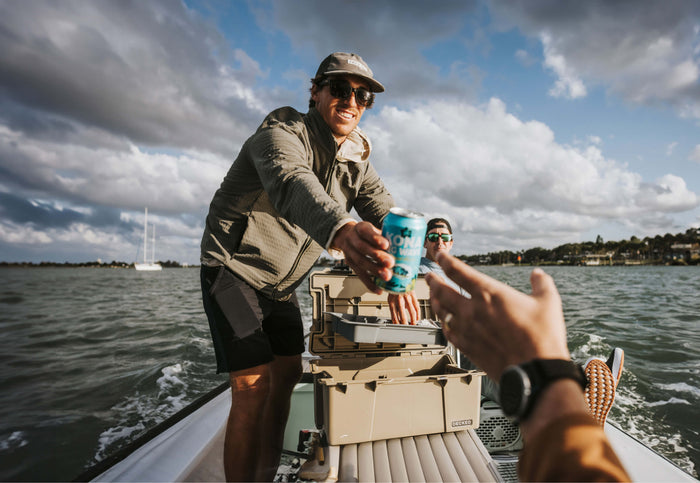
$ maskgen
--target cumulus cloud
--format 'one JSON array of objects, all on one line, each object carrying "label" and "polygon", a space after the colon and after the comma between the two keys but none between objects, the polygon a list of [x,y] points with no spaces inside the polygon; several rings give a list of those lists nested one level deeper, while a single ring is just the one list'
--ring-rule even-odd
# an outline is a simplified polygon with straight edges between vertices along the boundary
[{"label": "cumulus cloud", "polygon": [[[272,106],[265,105],[267,98],[256,93],[258,80],[265,75],[256,61],[241,49],[233,48],[220,32],[180,2],[83,2],[67,0],[59,2],[24,2],[20,5],[0,4],[0,165],[0,193],[4,198],[0,234],[3,255],[13,253],[18,236],[28,250],[48,249],[72,259],[83,259],[91,253],[106,259],[105,249],[127,261],[140,234],[136,222],[119,218],[150,207],[154,217],[169,215],[159,221],[162,242],[179,240],[171,250],[190,262],[197,259],[195,244],[181,240],[196,240],[201,232],[206,205],[242,143]],[[193,253],[182,253],[186,244]]]},{"label": "cumulus cloud", "polygon": [[477,232],[492,243],[494,237],[512,241],[513,237],[537,239],[553,239],[572,240],[602,220],[619,221],[659,212],[670,213],[692,209],[700,204],[698,196],[689,190],[682,178],[669,174],[653,182],[645,182],[641,175],[606,157],[595,142],[583,147],[573,147],[557,143],[550,128],[541,122],[520,120],[498,99],[491,99],[486,105],[477,106],[436,101],[414,109],[385,108],[364,127],[375,140],[375,164],[400,204],[432,214],[446,214],[454,221],[464,245],[457,244],[458,249],[473,250]]},{"label": "cumulus cloud", "polygon": [[236,49],[221,60],[215,53],[232,51],[218,31],[187,10],[183,4],[164,0],[150,2],[29,2],[19,7],[5,3],[0,9],[0,72],[0,100],[15,114],[21,109],[21,116],[0,115],[13,129],[39,131],[33,135],[61,137],[73,135],[83,125],[122,136],[140,144],[209,150],[232,155],[266,109],[256,98],[253,88],[255,77],[260,71],[256,63],[241,51]]},{"label": "cumulus cloud", "polygon": [[[49,246],[58,259],[133,259],[142,231],[143,206],[158,227],[158,250],[173,259],[195,263],[208,202],[244,141],[271,108],[305,99],[309,92],[290,92],[261,65],[261,49],[289,48],[290,65],[278,76],[287,83],[308,86],[308,67],[333,50],[360,51],[380,80],[391,87],[362,122],[375,145],[374,163],[400,204],[452,219],[459,235],[456,249],[465,253],[570,242],[603,221],[661,230],[674,226],[672,214],[698,206],[697,196],[680,175],[668,173],[651,180],[606,156],[600,136],[571,146],[558,143],[547,123],[521,119],[496,97],[480,106],[479,91],[490,75],[468,57],[475,52],[489,57],[489,12],[499,29],[517,28],[533,41],[512,55],[525,67],[537,59],[552,76],[551,95],[564,99],[584,99],[590,87],[600,84],[631,102],[672,104],[684,116],[700,118],[698,75],[698,3],[693,1],[626,3],[601,1],[575,2],[447,0],[426,8],[425,1],[342,3],[343,18],[362,19],[360,36],[357,22],[337,22],[339,3],[321,0],[273,1],[250,6],[262,31],[228,37],[184,2],[165,0],[142,2],[29,1],[0,3],[0,258],[22,259],[25,252],[40,260]],[[250,41],[276,39],[266,47],[250,47]],[[700,163],[699,146],[689,158]]]},{"label": "cumulus cloud", "polygon": [[544,63],[545,67],[553,71],[557,78],[553,87],[549,90],[549,94],[554,97],[562,97],[574,99],[587,96],[587,90],[583,82],[576,73],[575,69],[568,64],[565,56],[557,52],[556,47],[552,45],[551,35],[544,33],[541,36],[544,53]]},{"label": "cumulus cloud", "polygon": [[181,153],[176,155],[146,152],[131,144],[127,149],[115,150],[33,139],[19,133],[0,126],[0,157],[5,175],[5,184],[37,193],[49,193],[54,197],[75,203],[102,206],[119,206],[125,209],[137,209],[147,205],[161,212],[189,212],[201,207],[202,203],[218,186],[231,161],[209,153]]},{"label": "cumulus cloud", "polygon": [[489,3],[497,25],[503,29],[517,28],[527,35],[541,40],[545,58],[544,65],[554,73],[555,81],[550,91],[552,95],[574,98],[586,95],[585,83],[604,84],[613,93],[633,103],[648,104],[671,103],[682,116],[700,118],[700,28],[698,22],[700,15],[700,3],[694,0],[618,2],[595,0],[581,2],[574,0],[552,2],[545,0],[494,0]]}]

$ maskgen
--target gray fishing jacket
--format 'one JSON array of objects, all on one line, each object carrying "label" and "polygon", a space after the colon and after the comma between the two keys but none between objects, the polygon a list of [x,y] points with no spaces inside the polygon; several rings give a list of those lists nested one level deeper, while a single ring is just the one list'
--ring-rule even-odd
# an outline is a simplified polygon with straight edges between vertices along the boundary
[{"label": "gray fishing jacket", "polygon": [[273,299],[286,299],[301,282],[326,247],[333,232],[341,221],[350,217],[349,212],[354,207],[361,218],[379,227],[389,210],[395,203],[368,159],[372,148],[369,140],[358,127],[348,136],[339,149],[330,129],[316,109],[312,107],[307,114],[302,114],[290,107],[284,107],[270,113],[255,133],[246,141],[211,202],[201,245],[201,262],[208,266],[224,265],[253,287]]}]

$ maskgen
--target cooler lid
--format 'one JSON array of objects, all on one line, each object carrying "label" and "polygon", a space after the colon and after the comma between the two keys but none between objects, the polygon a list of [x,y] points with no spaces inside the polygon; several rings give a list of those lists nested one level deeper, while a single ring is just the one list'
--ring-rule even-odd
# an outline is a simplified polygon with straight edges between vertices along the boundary
[{"label": "cooler lid", "polygon": [[341,355],[345,357],[383,356],[407,353],[445,353],[446,342],[435,316],[430,306],[429,288],[422,274],[417,277],[415,290],[421,309],[421,325],[411,326],[391,323],[386,291],[379,295],[369,292],[357,276],[348,269],[325,269],[310,273],[309,286],[312,302],[312,323],[309,341],[309,351],[315,355],[326,356]]}]

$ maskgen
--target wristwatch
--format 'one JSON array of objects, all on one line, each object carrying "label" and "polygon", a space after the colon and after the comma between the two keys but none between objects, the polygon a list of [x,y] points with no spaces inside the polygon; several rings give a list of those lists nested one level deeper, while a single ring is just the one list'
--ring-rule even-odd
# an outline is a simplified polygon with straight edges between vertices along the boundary
[{"label": "wristwatch", "polygon": [[500,403],[504,414],[517,423],[527,419],[541,393],[545,387],[557,379],[566,378],[574,379],[584,390],[587,382],[582,367],[570,360],[550,359],[536,359],[519,365],[513,365],[506,368],[503,373],[500,380]]}]

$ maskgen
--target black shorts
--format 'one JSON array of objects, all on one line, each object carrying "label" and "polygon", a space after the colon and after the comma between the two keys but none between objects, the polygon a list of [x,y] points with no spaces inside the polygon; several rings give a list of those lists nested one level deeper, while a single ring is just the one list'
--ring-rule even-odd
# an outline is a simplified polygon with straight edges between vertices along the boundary
[{"label": "black shorts", "polygon": [[224,267],[209,267],[201,265],[201,282],[204,308],[208,318],[217,361],[217,373],[241,370],[271,362],[275,355],[286,356],[301,354],[305,349],[302,319],[295,293],[286,301],[273,300],[261,294]]}]

